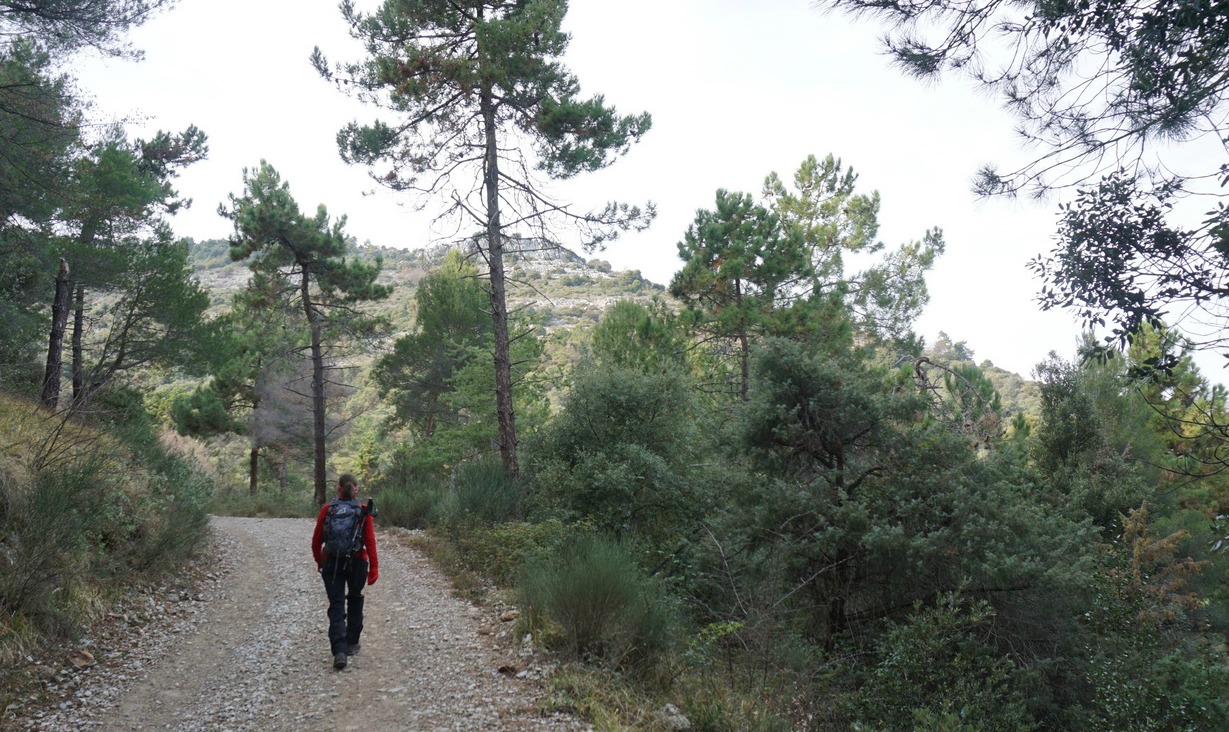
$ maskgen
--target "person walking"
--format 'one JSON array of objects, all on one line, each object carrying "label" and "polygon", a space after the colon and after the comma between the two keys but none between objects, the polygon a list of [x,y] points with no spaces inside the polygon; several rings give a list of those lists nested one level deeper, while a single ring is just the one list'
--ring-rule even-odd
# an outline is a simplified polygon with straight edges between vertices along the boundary
[{"label": "person walking", "polygon": [[328,636],[335,670],[345,669],[349,657],[359,654],[363,625],[364,585],[374,585],[378,578],[378,561],[373,520],[369,506],[360,503],[356,498],[357,482],[353,474],[345,473],[338,478],[337,497],[321,508],[312,537],[312,553],[324,583],[328,598]]}]

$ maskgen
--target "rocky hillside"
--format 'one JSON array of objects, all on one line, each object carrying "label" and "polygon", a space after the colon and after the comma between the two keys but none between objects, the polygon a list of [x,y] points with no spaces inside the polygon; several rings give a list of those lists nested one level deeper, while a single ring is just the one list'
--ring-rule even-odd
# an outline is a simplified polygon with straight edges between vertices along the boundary
[{"label": "rocky hillside", "polygon": [[[531,320],[548,338],[548,359],[562,362],[575,356],[569,343],[576,341],[574,330],[590,328],[612,302],[627,298],[648,300],[654,297],[669,297],[663,285],[647,281],[638,270],[614,271],[609,263],[600,259],[587,260],[572,251],[538,238],[512,236],[505,242],[510,310]],[[382,265],[381,283],[394,285],[393,296],[375,307],[390,319],[399,333],[413,327],[414,292],[420,279],[443,261],[448,251],[457,247],[474,260],[480,271],[486,269],[475,239],[466,240],[458,245],[440,244],[413,250],[371,246],[356,247],[355,255],[370,261],[380,258]],[[246,265],[230,262],[225,239],[192,243],[191,258],[200,281],[211,293],[215,307],[222,309],[229,304],[232,294],[246,283],[249,274]],[[978,365],[998,389],[1008,414],[1039,414],[1040,400],[1036,383],[983,361]],[[975,363],[972,351],[964,342],[952,343],[943,332],[927,353],[942,364]]]},{"label": "rocky hillside", "polygon": [[[541,239],[514,237],[507,239],[505,266],[509,277],[509,308],[532,318],[548,331],[584,323],[594,323],[612,302],[623,298],[649,299],[655,296],[665,296],[665,286],[645,280],[638,270],[614,271],[609,263],[599,259],[586,260],[574,252]],[[441,262],[449,250],[458,248],[474,260],[480,271],[485,268],[476,240],[470,239],[459,245],[441,244],[413,250],[371,246],[357,246],[355,252],[361,259],[382,261],[381,283],[394,285],[393,297],[377,307],[399,327],[408,327],[413,313],[413,293],[419,280]],[[215,307],[225,308],[233,294],[246,283],[249,275],[246,264],[230,262],[225,239],[191,242],[191,259],[199,280],[210,292]]]}]

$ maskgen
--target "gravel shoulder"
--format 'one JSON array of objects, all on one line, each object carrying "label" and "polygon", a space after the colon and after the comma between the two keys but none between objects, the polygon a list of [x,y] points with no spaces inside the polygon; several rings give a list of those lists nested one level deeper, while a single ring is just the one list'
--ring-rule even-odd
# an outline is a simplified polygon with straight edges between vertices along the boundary
[{"label": "gravel shoulder", "polygon": [[590,726],[567,716],[543,716],[537,712],[544,671],[509,638],[511,623],[452,596],[449,583],[405,538],[405,532],[379,531],[380,580],[367,589],[362,650],[342,672],[333,670],[326,636],[325,593],[310,556],[311,521],[303,519],[255,519],[216,517],[211,521],[213,562],[205,565],[192,589],[160,587],[133,593],[130,609],[112,614],[81,641],[80,670],[64,660],[41,669],[48,692],[39,704],[5,715],[4,729],[56,732],[71,730],[299,730],[587,730]]}]

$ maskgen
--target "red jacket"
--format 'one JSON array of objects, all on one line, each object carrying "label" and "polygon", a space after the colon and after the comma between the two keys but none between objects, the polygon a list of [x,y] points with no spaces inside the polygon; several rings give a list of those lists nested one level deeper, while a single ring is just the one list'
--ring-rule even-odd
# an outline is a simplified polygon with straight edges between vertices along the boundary
[{"label": "red jacket", "polygon": [[[368,574],[370,578],[378,576],[378,558],[375,538],[373,518],[369,515],[365,515],[363,519],[363,535],[362,546],[354,556],[356,559],[368,561],[369,566]],[[327,502],[319,512],[312,538],[312,553],[318,567],[322,567],[325,561],[325,556],[323,550],[324,543],[323,536],[325,519],[329,506]]]}]

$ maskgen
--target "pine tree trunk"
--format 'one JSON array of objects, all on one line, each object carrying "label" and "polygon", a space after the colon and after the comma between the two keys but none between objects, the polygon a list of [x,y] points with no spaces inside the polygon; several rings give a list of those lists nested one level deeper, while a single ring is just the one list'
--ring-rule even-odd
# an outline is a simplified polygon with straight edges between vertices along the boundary
[{"label": "pine tree trunk", "polygon": [[744,402],[749,402],[749,382],[750,378],[749,357],[749,342],[747,320],[743,309],[742,287],[743,283],[741,279],[735,279],[735,299],[739,312],[744,312],[741,317],[738,335],[740,350],[739,354],[740,364],[740,399]]},{"label": "pine tree trunk", "polygon": [[311,300],[309,286],[309,276],[307,270],[303,267],[301,283],[301,294],[305,313],[310,325],[311,337],[313,426],[313,445],[314,461],[313,472],[316,503],[322,505],[327,502],[326,460],[325,443],[325,385],[322,350],[322,328],[319,315]]},{"label": "pine tree trunk", "polygon": [[740,388],[740,396],[742,402],[749,402],[749,381],[750,377],[749,360],[749,341],[747,333],[745,329],[739,332],[740,352],[740,365],[741,369]]},{"label": "pine tree trunk", "polygon": [[486,194],[488,258],[491,288],[490,295],[493,322],[496,410],[501,457],[505,470],[513,476],[519,473],[517,454],[515,419],[512,389],[510,347],[499,203],[498,151],[496,138],[495,103],[489,83],[483,87],[480,101],[486,136],[486,159],[484,185]]},{"label": "pine tree trunk", "polygon": [[57,408],[60,391],[61,381],[63,340],[71,307],[71,286],[67,261],[61,258],[58,272],[52,309],[53,316],[41,399],[45,406],[53,410]]},{"label": "pine tree trunk", "polygon": [[72,360],[72,381],[74,406],[80,406],[84,398],[84,376],[83,349],[82,345],[84,322],[84,284],[78,283],[76,287],[75,297],[73,329],[71,338]]},{"label": "pine tree trunk", "polygon": [[249,479],[249,494],[253,496],[257,494],[259,446],[254,444],[250,449],[249,462],[249,468],[250,472]]}]

